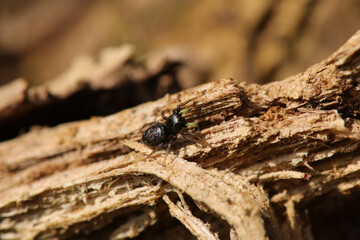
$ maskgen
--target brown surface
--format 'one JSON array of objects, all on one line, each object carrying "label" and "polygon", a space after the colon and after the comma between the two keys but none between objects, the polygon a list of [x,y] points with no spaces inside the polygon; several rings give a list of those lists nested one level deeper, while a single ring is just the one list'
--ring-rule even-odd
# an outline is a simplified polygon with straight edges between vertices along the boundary
[{"label": "brown surface", "polygon": [[[146,55],[172,48],[180,48],[190,56],[191,67],[209,73],[201,79],[208,81],[230,77],[243,81],[262,84],[281,79],[300,72],[331,54],[359,28],[360,16],[360,3],[356,0],[296,0],[278,0],[274,1],[264,0],[250,1],[246,0],[230,1],[184,0],[132,1],[101,1],[83,0],[65,1],[21,0],[2,0],[0,6],[0,84],[18,77],[27,78],[31,84],[40,84],[50,80],[69,67],[72,59],[82,54],[93,54],[108,46],[117,46],[126,43],[134,44],[139,55]],[[186,86],[196,86],[199,81],[185,78]]]},{"label": "brown surface", "polygon": [[[118,239],[129,237],[160,239],[173,237],[187,239],[187,228],[196,237],[217,239],[214,229],[220,229],[219,235],[226,233],[227,237],[245,239],[335,239],[339,236],[346,238],[358,238],[358,196],[360,177],[359,115],[360,93],[359,89],[360,30],[333,55],[298,75],[263,86],[240,83],[232,79],[226,79],[213,82],[167,96],[154,102],[148,102],[106,117],[64,124],[51,128],[39,128],[12,140],[0,144],[1,177],[0,182],[0,235],[2,239],[44,239],[54,236],[60,238],[103,238]],[[177,104],[193,99],[188,105],[191,110],[185,116],[188,120],[197,122],[211,147],[203,148],[187,141],[178,140],[165,162],[163,149],[150,157],[146,157],[151,150],[139,142],[141,135],[140,129],[144,123],[160,119],[161,110],[171,111]],[[166,209],[186,227],[179,229],[179,225],[172,221]],[[342,212],[353,208],[353,214],[342,220]],[[224,219],[228,226],[217,228]],[[341,221],[337,228],[331,226]]]}]

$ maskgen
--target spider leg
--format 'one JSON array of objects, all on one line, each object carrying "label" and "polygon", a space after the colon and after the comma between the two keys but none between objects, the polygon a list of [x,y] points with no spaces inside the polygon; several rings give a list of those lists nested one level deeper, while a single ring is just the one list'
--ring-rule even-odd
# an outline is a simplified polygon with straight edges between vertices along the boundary
[{"label": "spider leg", "polygon": [[185,133],[187,132],[182,132],[181,135],[187,140],[189,140],[197,144],[202,145],[203,145],[203,143],[197,140],[197,139],[193,137],[188,135],[188,134]]},{"label": "spider leg", "polygon": [[164,161],[166,161],[168,155],[172,144],[177,138],[177,136],[173,136],[170,140],[168,144],[165,157]]},{"label": "spider leg", "polygon": [[151,155],[162,147],[162,145],[158,145],[160,146],[156,146],[152,151],[147,157],[150,157]]},{"label": "spider leg", "polygon": [[[180,113],[180,108],[188,103],[193,100],[195,99],[191,99],[181,104],[177,105],[178,106],[174,109],[173,110],[174,115],[176,113]],[[186,112],[188,111],[187,109]]]},{"label": "spider leg", "polygon": [[202,147],[206,146],[211,147],[209,143],[207,142],[206,141],[203,136],[197,133],[190,132],[184,131],[182,131],[181,134],[185,139],[192,141],[198,144],[204,146]]},{"label": "spider leg", "polygon": [[150,157],[152,154],[164,146],[164,143],[160,143],[159,145],[154,148],[153,149],[151,152],[146,158]]},{"label": "spider leg", "polygon": [[168,119],[169,118],[164,115],[164,111],[162,111],[161,114],[162,118],[167,121]]}]

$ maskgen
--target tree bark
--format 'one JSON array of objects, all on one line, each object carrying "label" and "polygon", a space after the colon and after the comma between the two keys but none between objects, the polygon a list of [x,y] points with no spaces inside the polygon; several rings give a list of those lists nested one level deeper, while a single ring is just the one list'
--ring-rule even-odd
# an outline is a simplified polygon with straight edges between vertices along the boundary
[{"label": "tree bark", "polygon": [[[37,128],[17,138],[0,144],[0,239],[97,238],[120,239],[139,236],[143,239],[182,238],[178,231],[203,239],[218,239],[225,231],[230,239],[309,239],[326,236],[327,225],[315,222],[315,213],[320,212],[324,215],[338,211],[337,204],[329,204],[327,209],[322,209],[321,202],[331,199],[339,199],[346,203],[347,199],[356,199],[360,184],[360,77],[360,30],[330,57],[299,74],[280,81],[261,86],[243,83],[230,79],[215,81],[143,104],[106,117],[95,117],[85,121],[67,123],[51,128]],[[179,138],[165,160],[165,149],[159,150],[149,157],[151,150],[140,142],[143,124],[160,120],[163,109],[168,114],[179,104],[192,99],[187,105],[191,110],[183,115],[187,120],[198,124],[204,137],[211,147],[203,147]],[[171,218],[168,212],[185,226],[179,230],[178,225],[166,223]],[[356,230],[358,225],[349,226]],[[223,224],[221,229],[216,227]]]}]

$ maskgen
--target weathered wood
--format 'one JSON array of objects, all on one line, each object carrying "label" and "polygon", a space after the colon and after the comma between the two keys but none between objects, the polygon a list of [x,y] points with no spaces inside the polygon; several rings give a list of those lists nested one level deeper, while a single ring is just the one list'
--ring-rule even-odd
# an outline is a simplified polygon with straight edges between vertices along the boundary
[{"label": "weathered wood", "polygon": [[[202,211],[207,211],[224,220],[231,226],[231,236],[243,239],[308,239],[312,237],[311,223],[306,214],[306,208],[320,197],[335,195],[350,195],[360,188],[360,122],[359,118],[360,100],[359,76],[360,70],[360,32],[358,32],[330,57],[295,76],[263,86],[238,82],[232,79],[219,80],[125,110],[111,116],[64,124],[53,128],[39,128],[12,140],[0,144],[0,165],[2,174],[0,178],[0,235],[2,239],[42,239],[52,237],[65,238],[94,231],[114,239],[136,236],[148,226],[155,224],[160,213],[156,206],[167,206],[162,200],[164,196],[172,192],[181,191],[192,199]],[[180,139],[173,147],[168,159],[164,161],[165,150],[160,150],[148,158],[150,150],[140,142],[142,124],[161,119],[161,110],[171,111],[176,105],[193,98],[188,105],[191,110],[184,115],[188,120],[198,123],[206,140],[212,146],[204,148]],[[188,212],[189,219],[187,227],[197,229],[204,224]],[[117,226],[112,228],[113,235],[102,229],[119,216],[123,219]],[[165,197],[167,203],[172,204],[169,198]],[[169,206],[171,211],[175,210],[174,206]],[[136,211],[142,211],[136,218]]]}]

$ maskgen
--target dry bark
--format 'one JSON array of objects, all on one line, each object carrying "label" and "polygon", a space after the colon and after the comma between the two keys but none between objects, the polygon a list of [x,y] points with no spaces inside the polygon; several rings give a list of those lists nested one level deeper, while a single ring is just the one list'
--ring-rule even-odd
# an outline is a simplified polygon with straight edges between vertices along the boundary
[{"label": "dry bark", "polygon": [[[356,196],[360,183],[360,122],[359,118],[360,92],[359,84],[360,62],[360,30],[333,55],[296,76],[262,86],[240,83],[232,79],[216,81],[164,97],[154,102],[148,102],[107,117],[63,124],[53,128],[39,128],[12,140],[0,144],[0,168],[2,173],[0,180],[0,239],[46,239],[52,237],[62,239],[74,237],[121,239],[140,235],[146,239],[147,233],[154,238],[169,237],[182,238],[175,227],[170,233],[165,231],[166,221],[163,216],[168,211],[189,229],[192,234],[200,239],[218,239],[216,231],[227,231],[230,239],[312,239],[315,230],[311,216],[308,211],[321,200],[338,196]],[[179,139],[165,161],[165,150],[160,150],[150,157],[146,157],[152,150],[140,143],[141,129],[144,123],[161,119],[161,110],[171,111],[176,105],[193,98],[188,105],[191,110],[184,115],[188,120],[198,123],[206,140],[212,147],[202,147]],[[222,218],[229,226],[224,230],[215,230]],[[149,230],[153,224],[164,231]],[[208,221],[200,213],[215,217]]]}]

